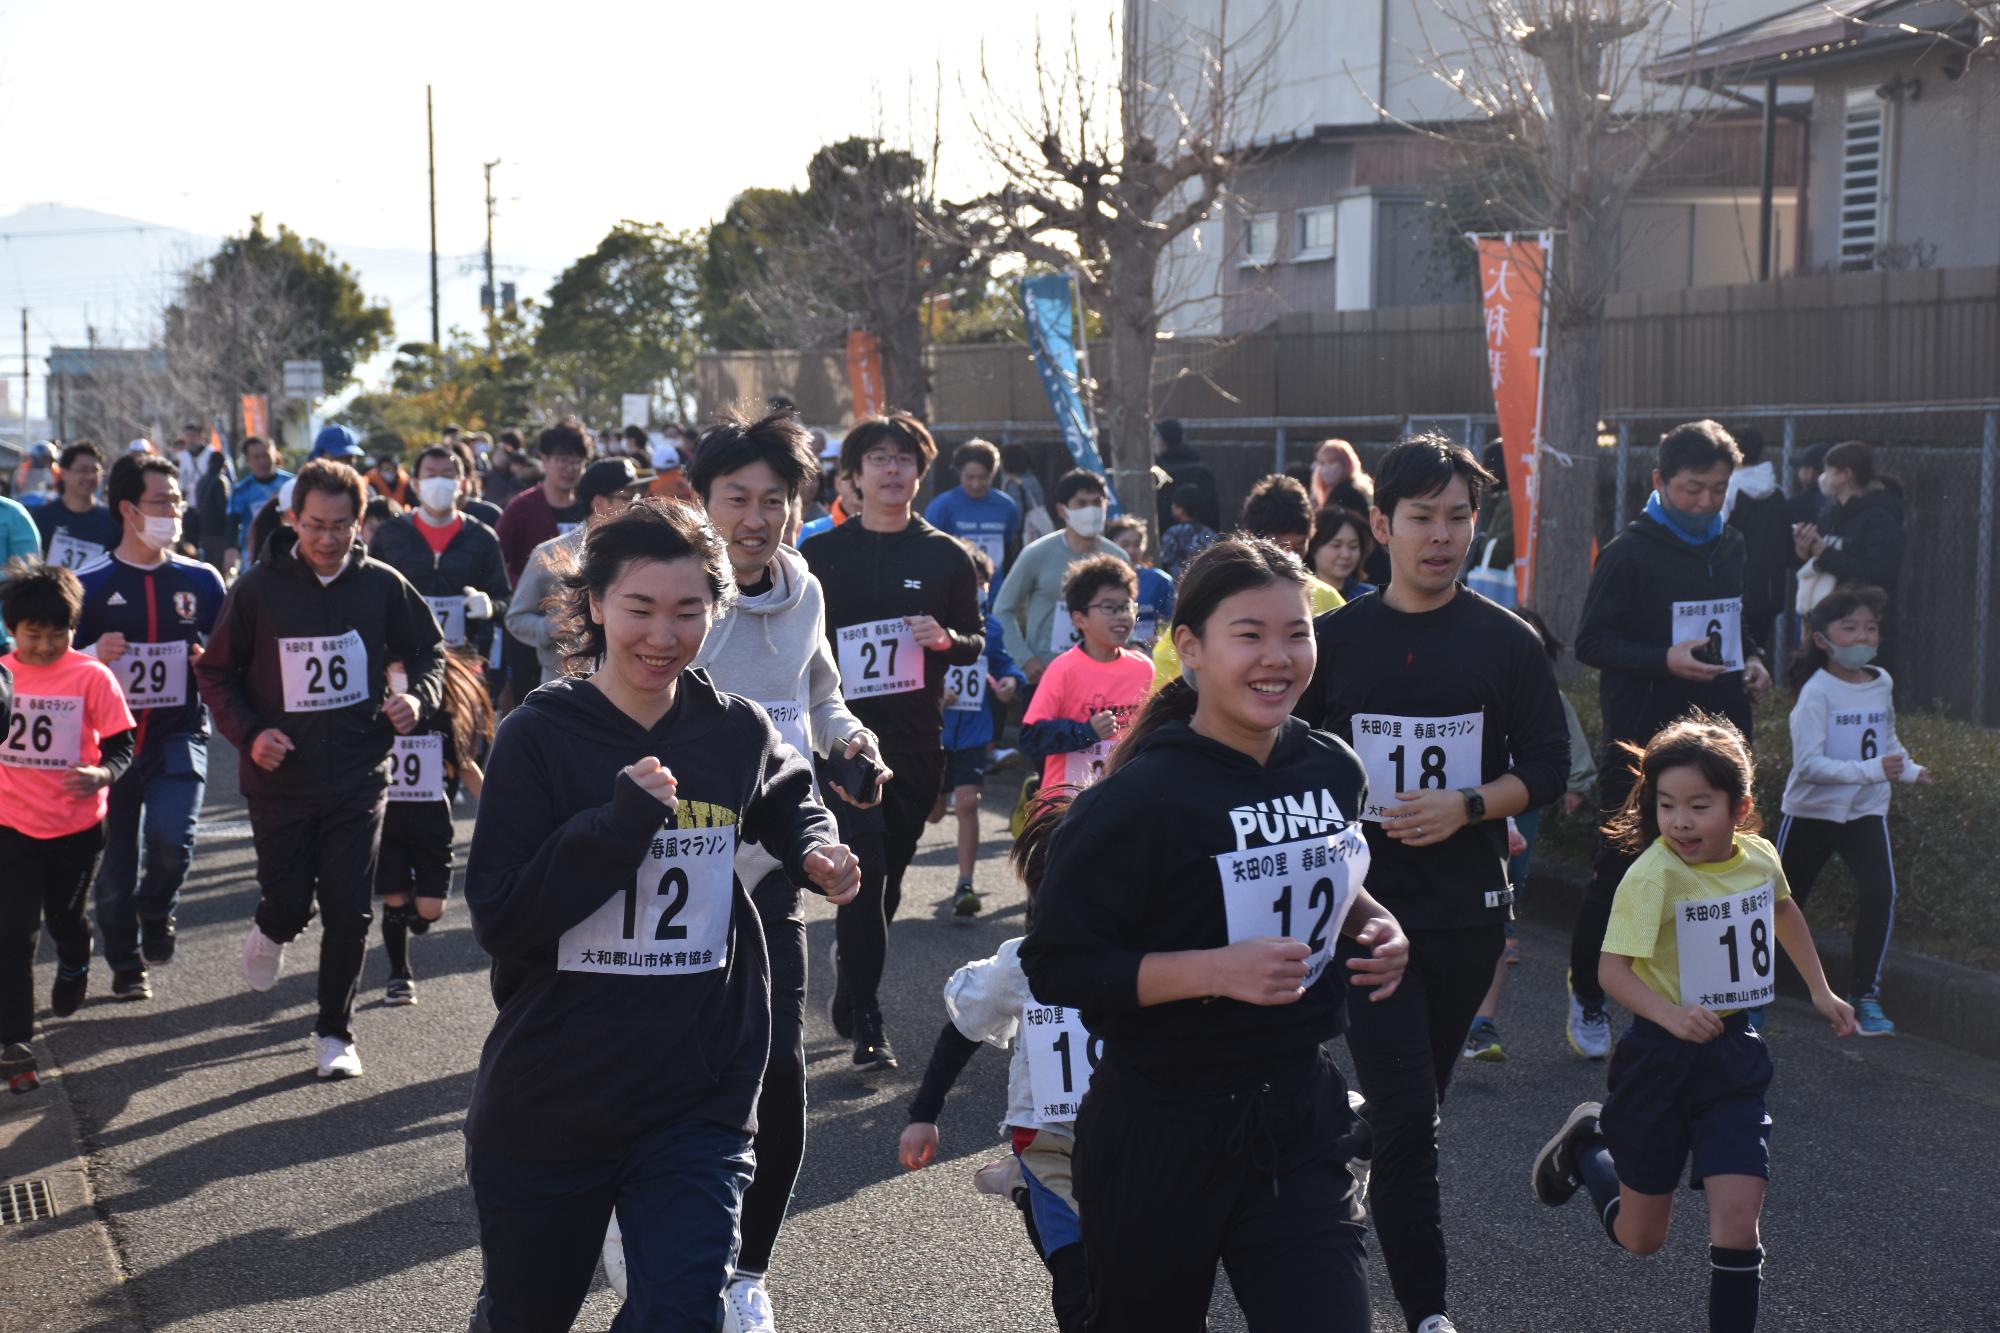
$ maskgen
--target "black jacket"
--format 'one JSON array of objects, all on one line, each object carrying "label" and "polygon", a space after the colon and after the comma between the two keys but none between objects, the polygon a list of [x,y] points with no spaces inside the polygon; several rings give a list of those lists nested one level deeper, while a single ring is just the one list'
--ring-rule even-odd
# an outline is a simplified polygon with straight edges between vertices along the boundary
[{"label": "black jacket", "polygon": [[893,694],[855,697],[855,681],[842,680],[851,711],[877,736],[884,752],[938,751],[942,743],[941,700],[946,667],[980,662],[985,651],[985,624],[972,560],[960,542],[914,515],[906,528],[892,533],[873,532],[857,518],[804,541],[800,551],[825,594],[827,636],[837,664],[840,660],[840,632],[842,628],[916,615],[930,615],[949,631],[953,642],[943,651],[924,651],[924,687]]},{"label": "black jacket", "polygon": [[[1673,676],[1665,664],[1672,644],[1674,603],[1743,597],[1746,551],[1741,533],[1726,526],[1717,540],[1698,546],[1686,542],[1649,517],[1641,516],[1602,549],[1594,569],[1574,649],[1579,662],[1599,669],[1605,762],[1599,772],[1610,772],[1616,741],[1646,742],[1661,728],[1695,708],[1727,716],[1749,739],[1752,735],[1752,712],[1741,672],[1732,672],[1704,683]],[[1760,655],[1754,626],[1745,616],[1742,626],[1744,660]]]},{"label": "black jacket", "polygon": [[[809,882],[801,864],[812,851],[836,840],[831,818],[813,798],[807,760],[786,744],[761,708],[716,690],[703,671],[682,673],[673,709],[648,731],[584,681],[565,678],[539,687],[501,724],[489,762],[466,872],[466,898],[476,938],[494,958],[491,981],[498,1014],[483,1050],[465,1134],[482,1151],[540,1159],[619,1157],[633,1141],[668,1121],[698,1118],[750,1131],[770,1038],[769,965],[759,916],[726,860],[728,904],[704,895],[699,870],[682,875],[672,860],[692,844],[731,861],[738,840],[761,843],[797,884]],[[660,759],[677,779],[677,806],[671,813],[621,772],[648,755]],[[635,946],[600,961],[583,937],[605,933]],[[675,944],[692,950],[705,941],[719,957],[666,961]],[[728,835],[726,847],[707,848],[719,832]],[[667,888],[680,873],[678,900]]]},{"label": "black jacket", "polygon": [[[1142,1069],[1225,1067],[1293,1059],[1344,1030],[1347,980],[1332,952],[1338,925],[1318,915],[1334,900],[1317,889],[1325,870],[1301,867],[1295,844],[1347,833],[1365,795],[1365,777],[1357,757],[1342,741],[1288,718],[1267,763],[1197,734],[1184,722],[1166,723],[1147,736],[1124,766],[1079,795],[1054,836],[1021,962],[1035,996],[1046,1003],[1078,1006],[1089,1029],[1104,1039],[1104,1063]],[[1256,884],[1239,907],[1283,902],[1293,915],[1239,916],[1240,938],[1286,934],[1323,945],[1328,962],[1299,1003],[1266,1007],[1220,998],[1186,1000],[1140,1008],[1137,988],[1140,962],[1147,953],[1221,948],[1232,941],[1224,881],[1246,878],[1237,853],[1267,850],[1272,854],[1246,868]],[[1349,835],[1344,843],[1356,853],[1367,844]]]},{"label": "black jacket", "polygon": [[432,597],[459,596],[469,587],[486,593],[494,604],[494,615],[483,621],[466,622],[467,641],[483,655],[490,649],[495,625],[501,622],[510,590],[505,563],[496,533],[477,518],[460,513],[461,526],[443,552],[436,556],[416,525],[421,520],[414,514],[400,515],[381,524],[369,546],[369,555],[399,571],[421,595]]},{"label": "black jacket", "polygon": [[1887,488],[1868,491],[1841,504],[1826,506],[1817,525],[1827,547],[1815,561],[1816,567],[1841,582],[1873,585],[1890,594],[1892,605],[1904,556],[1906,542],[1901,495]]},{"label": "black jacket", "polygon": [[1189,446],[1180,445],[1160,452],[1155,458],[1155,465],[1170,478],[1168,483],[1158,488],[1156,495],[1158,530],[1162,531],[1173,522],[1170,507],[1174,491],[1182,485],[1193,485],[1201,494],[1198,511],[1190,515],[1196,521],[1221,532],[1227,530],[1221,516],[1217,484],[1212,471],[1202,462],[1198,453]]},{"label": "black jacket", "polygon": [[1780,493],[1760,497],[1738,496],[1728,524],[1742,534],[1745,544],[1745,575],[1744,608],[1745,623],[1761,635],[1769,633],[1787,603],[1786,592],[1789,575],[1795,563],[1789,501]]},{"label": "black jacket", "polygon": [[[397,733],[382,712],[387,661],[401,661],[426,717],[440,705],[444,666],[436,621],[416,590],[394,568],[368,557],[357,539],[341,572],[325,586],[296,551],[296,533],[283,527],[272,535],[258,564],[244,573],[231,591],[195,671],[200,691],[219,729],[238,750],[240,787],[246,798],[314,796],[380,791],[387,786],[387,760]],[[336,710],[286,711],[279,639],[336,638],[355,631],[366,651],[366,696]],[[276,771],[267,773],[252,761],[250,747],[256,735],[268,727],[279,727],[295,746]],[[330,660],[314,656],[303,677],[316,685],[336,688],[351,666],[344,663],[337,674]]]}]

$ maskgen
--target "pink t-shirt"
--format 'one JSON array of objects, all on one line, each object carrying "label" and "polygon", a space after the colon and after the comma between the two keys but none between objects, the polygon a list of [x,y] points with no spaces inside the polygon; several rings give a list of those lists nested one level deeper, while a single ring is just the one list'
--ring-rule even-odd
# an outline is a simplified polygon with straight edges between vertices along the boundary
[{"label": "pink t-shirt", "polygon": [[1085,750],[1047,756],[1044,762],[1043,788],[1060,786],[1087,787],[1103,775],[1104,766],[1117,739],[1122,736],[1148,697],[1155,670],[1150,659],[1126,648],[1110,662],[1098,662],[1079,644],[1058,655],[1042,675],[1024,718],[1024,725],[1059,719],[1086,722],[1099,711],[1110,710],[1117,719],[1113,737],[1095,743]]},{"label": "pink t-shirt", "polygon": [[135,720],[111,671],[98,660],[72,649],[51,666],[24,665],[14,651],[0,658],[13,677],[12,710],[0,742],[0,823],[33,838],[51,839],[79,832],[105,818],[109,788],[102,788],[89,797],[66,793],[62,784],[73,765],[95,765],[101,756],[100,739],[135,727]]}]

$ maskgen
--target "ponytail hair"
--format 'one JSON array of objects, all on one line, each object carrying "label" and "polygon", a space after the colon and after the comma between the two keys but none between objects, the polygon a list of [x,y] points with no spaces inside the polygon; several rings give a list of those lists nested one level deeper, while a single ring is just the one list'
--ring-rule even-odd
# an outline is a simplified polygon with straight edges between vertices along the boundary
[{"label": "ponytail hair", "polygon": [[[1166,634],[1184,625],[1199,639],[1216,608],[1230,596],[1284,582],[1304,590],[1307,585],[1307,572],[1296,556],[1269,540],[1240,534],[1217,540],[1201,550],[1186,564],[1177,590],[1175,608]],[[1128,762],[1149,734],[1167,723],[1192,719],[1198,702],[1197,688],[1183,674],[1157,690],[1113,751],[1106,767],[1107,777]]]},{"label": "ponytail hair", "polygon": [[1832,625],[1860,609],[1868,609],[1873,613],[1879,626],[1886,613],[1887,595],[1882,589],[1868,585],[1848,584],[1838,587],[1819,602],[1806,615],[1802,626],[1804,643],[1792,662],[1790,673],[1792,687],[1799,690],[1818,671],[1827,667],[1830,661],[1829,654],[1814,641],[1814,635],[1826,633]]},{"label": "ponytail hair", "polygon": [[494,736],[494,716],[484,679],[482,657],[467,650],[444,648],[441,652],[445,667],[442,694],[442,711],[448,721],[454,751],[460,766],[467,762],[480,763]]}]

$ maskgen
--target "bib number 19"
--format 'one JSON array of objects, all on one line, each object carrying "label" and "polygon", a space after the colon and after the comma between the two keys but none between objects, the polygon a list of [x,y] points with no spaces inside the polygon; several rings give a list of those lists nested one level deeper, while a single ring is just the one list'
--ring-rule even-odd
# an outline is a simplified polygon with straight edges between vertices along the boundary
[{"label": "bib number 19", "polygon": [[[1051,1048],[1059,1058],[1061,1072],[1062,1090],[1065,1095],[1074,1093],[1076,1089],[1075,1071],[1072,1062],[1074,1029],[1066,1027],[1052,1044]],[[1102,1055],[1103,1038],[1091,1032],[1084,1042],[1083,1055],[1087,1063],[1086,1085],[1097,1067]]]}]

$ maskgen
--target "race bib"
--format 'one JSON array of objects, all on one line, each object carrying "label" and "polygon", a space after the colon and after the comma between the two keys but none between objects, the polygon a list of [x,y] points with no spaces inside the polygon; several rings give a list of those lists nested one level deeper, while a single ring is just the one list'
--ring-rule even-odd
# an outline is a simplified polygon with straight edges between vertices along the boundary
[{"label": "race bib", "polygon": [[1304,986],[1311,987],[1325,971],[1358,886],[1364,882],[1371,858],[1366,839],[1357,825],[1349,823],[1339,831],[1279,845],[1217,855],[1230,942],[1281,935],[1304,942],[1309,950]]},{"label": "race bib", "polygon": [[1073,787],[1084,788],[1092,785],[1104,776],[1115,742],[1111,740],[1099,740],[1084,750],[1064,753],[1064,782]]},{"label": "race bib", "polygon": [[1716,1011],[1762,1006],[1775,999],[1773,908],[1775,887],[1769,881],[1753,891],[1721,897],[1683,901],[1675,907],[1681,1002]]},{"label": "race bib", "polygon": [[280,638],[278,642],[284,710],[293,713],[331,710],[349,706],[369,698],[367,651],[359,633],[351,630],[337,637]]},{"label": "race bib", "polygon": [[1483,714],[1476,712],[1458,716],[1418,718],[1358,713],[1352,719],[1353,747],[1365,768],[1369,784],[1368,800],[1360,817],[1379,824],[1396,803],[1396,793],[1405,791],[1454,790],[1482,785]]},{"label": "race bib", "polygon": [[837,661],[842,676],[843,694],[849,700],[920,690],[924,683],[924,653],[903,618],[896,618],[840,628],[836,631]]},{"label": "race bib", "polygon": [[719,969],[726,965],[734,895],[732,863],[737,846],[734,827],[682,829],[659,829],[633,882],[607,899],[591,916],[562,934],[558,946],[559,970],[635,976],[691,974]]},{"label": "race bib", "polygon": [[408,802],[440,802],[446,800],[443,748],[443,737],[438,735],[398,736],[392,750],[387,798],[391,801]]},{"label": "race bib", "polygon": [[974,531],[959,534],[962,538],[970,542],[984,553],[989,559],[996,574],[1003,569],[1005,561],[1005,532]]},{"label": "race bib", "polygon": [[1061,654],[1081,641],[1081,632],[1074,628],[1070,613],[1065,605],[1058,603],[1051,620],[1049,647],[1052,656]]},{"label": "race bib", "polygon": [[1673,603],[1672,611],[1672,644],[1702,638],[1707,644],[1705,655],[1711,663],[1718,662],[1729,672],[1743,671],[1741,621],[1742,603],[1740,598]]},{"label": "race bib", "polygon": [[1031,1000],[1024,1008],[1019,1037],[1027,1058],[1033,1112],[1043,1125],[1073,1122],[1104,1049],[1102,1038],[1088,1032],[1074,1007],[1044,1005]]},{"label": "race bib", "polygon": [[444,642],[452,647],[465,643],[465,597],[461,594],[449,596],[425,596],[423,600],[428,604],[440,628]]},{"label": "race bib", "polygon": [[[783,740],[799,752],[811,767],[814,755],[807,733],[807,711],[801,702],[795,700],[780,702],[759,702],[760,706],[770,718]],[[819,791],[815,774],[813,789],[816,799]]]},{"label": "race bib", "polygon": [[147,643],[130,643],[125,654],[109,666],[123,692],[129,708],[135,712],[147,709],[184,706],[188,699],[188,645],[184,640]]},{"label": "race bib", "polygon": [[80,764],[85,702],[80,696],[15,696],[4,737],[0,742],[0,764],[18,768],[42,770],[66,770]]},{"label": "race bib", "polygon": [[1855,762],[1873,760],[1881,757],[1886,749],[1893,749],[1893,729],[1889,710],[1884,707],[1862,710],[1835,711],[1829,715],[1826,754],[1829,759]]},{"label": "race bib", "polygon": [[77,570],[104,553],[105,547],[73,536],[66,530],[59,529],[53,533],[46,558],[47,564]]},{"label": "race bib", "polygon": [[945,690],[956,698],[946,711],[972,713],[980,711],[985,705],[988,689],[988,680],[985,665],[983,661],[972,664],[948,667],[945,676]]}]

